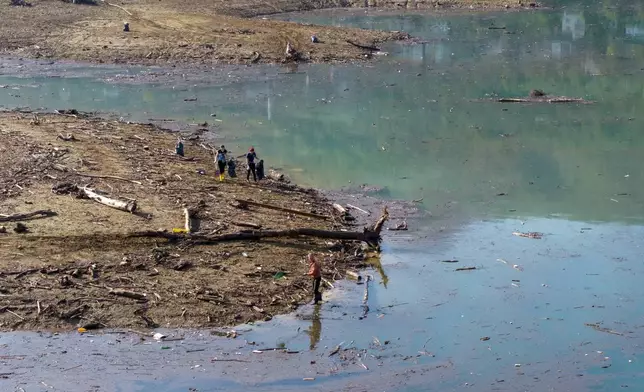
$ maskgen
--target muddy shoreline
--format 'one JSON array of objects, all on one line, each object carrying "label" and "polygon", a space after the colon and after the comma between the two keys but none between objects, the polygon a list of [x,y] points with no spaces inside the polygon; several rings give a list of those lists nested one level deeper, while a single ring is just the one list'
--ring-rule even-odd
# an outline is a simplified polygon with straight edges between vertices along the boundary
[{"label": "muddy shoreline", "polygon": [[[342,278],[346,270],[366,266],[367,252],[362,251],[360,243],[307,237],[212,243],[214,237],[245,233],[304,228],[335,231],[362,231],[360,223],[337,214],[326,197],[319,192],[279,181],[266,180],[258,184],[247,183],[245,178],[227,179],[223,182],[214,180],[211,153],[202,137],[205,130],[186,135],[186,158],[177,157],[173,152],[176,134],[151,125],[128,123],[86,116],[80,113],[40,114],[21,112],[0,113],[0,131],[7,142],[2,149],[2,170],[0,174],[0,207],[4,216],[42,210],[52,211],[52,215],[0,223],[5,226],[0,254],[7,261],[0,272],[0,330],[14,330],[96,328],[216,327],[270,319],[277,314],[288,313],[310,300],[310,280],[304,276],[307,268],[304,258],[307,252],[316,252],[325,262],[324,278],[330,281]],[[139,207],[135,215],[78,197],[78,189],[86,186],[102,191],[111,198],[136,201]],[[207,243],[171,239],[173,229],[184,225],[184,207],[198,223]],[[241,205],[237,200],[249,200],[276,208]],[[372,211],[370,217],[361,217],[361,222],[374,222],[380,211]],[[160,229],[169,235],[131,236],[139,232],[159,233]],[[26,226],[28,232],[15,232],[18,221]]]},{"label": "muddy shoreline", "polygon": [[[188,66],[204,67],[237,64],[281,64],[294,62],[327,63],[363,62],[371,57],[369,52],[348,43],[348,39],[369,47],[388,41],[404,40],[410,37],[403,32],[391,32],[285,22],[261,16],[282,13],[336,8],[351,9],[363,7],[364,3],[324,1],[305,3],[288,0],[261,2],[253,0],[241,4],[219,1],[194,1],[187,10],[183,2],[172,0],[157,1],[145,0],[132,4],[121,5],[104,2],[88,5],[48,0],[32,0],[29,6],[12,6],[7,3],[0,6],[0,16],[5,23],[0,27],[0,53],[28,58],[58,60],[63,59],[105,64]],[[540,8],[540,4],[535,2],[488,0],[449,0],[440,2],[417,1],[409,8],[405,5],[402,10],[471,11],[530,9]],[[393,9],[400,10],[399,2],[371,2],[366,10]],[[297,53],[293,58],[285,56],[285,49],[289,42]],[[124,20],[129,21],[130,31],[123,31]],[[314,33],[319,39],[318,44],[310,41]]]}]

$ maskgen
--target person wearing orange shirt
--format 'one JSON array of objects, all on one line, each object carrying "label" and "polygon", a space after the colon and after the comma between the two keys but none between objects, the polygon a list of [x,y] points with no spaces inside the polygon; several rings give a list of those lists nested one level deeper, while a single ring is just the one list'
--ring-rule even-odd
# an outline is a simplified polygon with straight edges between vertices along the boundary
[{"label": "person wearing orange shirt", "polygon": [[314,253],[309,253],[307,257],[309,262],[309,270],[307,274],[313,278],[314,304],[318,304],[318,302],[322,300],[322,296],[319,290],[321,281],[321,265],[319,261],[317,261],[313,254]]}]

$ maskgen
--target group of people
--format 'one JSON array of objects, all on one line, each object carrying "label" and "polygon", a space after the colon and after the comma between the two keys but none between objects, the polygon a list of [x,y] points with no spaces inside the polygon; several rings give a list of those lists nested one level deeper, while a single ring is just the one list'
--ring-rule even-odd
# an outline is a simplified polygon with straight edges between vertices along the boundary
[{"label": "group of people", "polygon": [[[228,173],[229,177],[234,178],[236,177],[236,167],[237,165],[235,159],[232,157],[228,159],[228,151],[224,145],[221,145],[214,154],[215,156],[215,162],[217,169],[217,174],[220,181],[224,181],[225,177],[226,168],[228,168]],[[265,178],[264,167],[264,161],[258,158],[254,148],[252,146],[245,155],[246,163],[246,175],[247,181],[250,181],[250,176],[252,175],[254,181],[256,182]],[[184,144],[180,137],[175,146],[175,150],[176,154],[183,157],[184,155]]]},{"label": "group of people", "polygon": [[[245,155],[246,163],[246,175],[247,181],[250,181],[250,176],[252,175],[254,181],[256,182],[265,178],[263,164],[263,160],[256,161],[258,158],[254,148],[252,146]],[[234,158],[227,159],[228,152],[224,145],[223,145],[215,152],[215,161],[217,165],[220,181],[224,181],[224,176],[226,165],[228,168],[228,173],[230,177],[236,177],[235,168],[236,170],[236,163]]]},{"label": "group of people", "polygon": [[[258,158],[254,148],[252,146],[245,155],[246,163],[246,175],[247,181],[250,181],[250,176],[252,175],[254,181],[256,182],[265,178],[263,164],[263,160],[256,161]],[[222,144],[215,154],[215,161],[217,165],[219,176],[219,180],[223,181],[225,176],[224,175],[226,167],[228,165],[228,173],[230,177],[236,177],[235,168],[236,170],[236,163],[234,158],[227,159],[228,150]]]}]

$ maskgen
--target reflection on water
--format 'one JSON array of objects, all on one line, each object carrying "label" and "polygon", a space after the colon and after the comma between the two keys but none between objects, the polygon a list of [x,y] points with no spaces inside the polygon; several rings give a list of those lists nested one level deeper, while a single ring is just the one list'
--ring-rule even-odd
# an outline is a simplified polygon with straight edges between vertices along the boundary
[{"label": "reflection on water", "polygon": [[307,332],[310,337],[309,349],[314,351],[321,338],[322,325],[321,321],[320,314],[321,305],[315,305],[313,313],[311,316],[311,325]]},{"label": "reflection on water", "polygon": [[[644,389],[643,380],[631,376],[641,371],[640,300],[643,294],[640,244],[643,230],[644,177],[640,168],[644,149],[643,85],[641,74],[644,52],[638,26],[644,24],[642,4],[623,1],[617,7],[572,5],[561,11],[456,16],[324,14],[308,17],[310,21],[407,31],[427,41],[419,45],[388,45],[389,56],[366,65],[300,66],[292,69],[258,68],[266,75],[239,82],[240,69],[229,74],[233,82],[198,85],[178,82],[175,86],[105,84],[89,78],[0,78],[0,105],[115,111],[139,120],[170,118],[216,124],[215,137],[241,150],[251,143],[259,148],[270,166],[286,169],[297,182],[331,188],[358,188],[363,182],[382,187],[387,198],[422,199],[432,218],[415,223],[409,234],[421,239],[411,243],[396,233],[388,236],[369,297],[370,315],[361,321],[361,289],[347,282],[320,307],[302,307],[299,318],[288,315],[258,326],[247,338],[320,353],[350,339],[373,355],[366,365],[376,369],[380,355],[399,365],[452,361],[454,375],[425,381],[436,390],[445,391],[478,384],[479,390],[534,390],[536,384],[559,391],[580,383],[580,373],[596,391],[612,391],[626,384],[633,390]],[[537,87],[555,95],[582,97],[596,102],[589,105],[548,104],[540,105],[502,104],[488,101],[489,96],[524,96]],[[513,231],[545,233],[541,241],[511,236]],[[598,324],[623,335],[609,334],[585,325]],[[384,348],[374,346],[374,339],[391,342]],[[460,267],[477,267],[470,271],[454,271]]]}]

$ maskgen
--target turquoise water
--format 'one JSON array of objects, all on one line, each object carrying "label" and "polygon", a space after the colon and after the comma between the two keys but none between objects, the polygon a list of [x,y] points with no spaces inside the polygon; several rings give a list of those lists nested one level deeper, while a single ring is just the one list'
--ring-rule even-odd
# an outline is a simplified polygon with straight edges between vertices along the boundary
[{"label": "turquoise water", "polygon": [[[561,390],[615,391],[627,385],[630,390],[642,390],[641,298],[644,294],[641,239],[644,234],[641,158],[644,153],[644,82],[644,10],[637,2],[561,2],[565,7],[550,11],[477,15],[373,14],[339,13],[285,17],[317,22],[406,31],[427,41],[418,45],[386,45],[389,55],[361,65],[300,66],[296,71],[278,68],[222,69],[216,79],[204,84],[185,76],[168,85],[131,83],[128,75],[151,72],[143,69],[70,69],[60,78],[0,75],[0,84],[20,87],[0,89],[0,105],[113,111],[129,119],[170,118],[187,122],[209,122],[217,126],[212,137],[242,151],[253,143],[269,165],[286,169],[297,182],[332,189],[353,189],[363,183],[384,187],[384,197],[422,200],[431,217],[413,223],[410,232],[385,238],[382,274],[374,269],[369,301],[370,315],[360,320],[363,287],[343,283],[317,314],[311,307],[256,327],[246,338],[322,355],[341,341],[351,341],[375,356],[382,352],[373,346],[373,337],[392,342],[383,353],[384,368],[402,372],[411,367],[408,357],[427,372],[421,379],[410,377],[409,390],[449,391],[472,386],[474,391]],[[551,94],[585,98],[593,104],[502,104],[489,101],[491,96],[523,97],[536,87]],[[323,390],[338,390],[357,380],[373,381],[378,358],[364,360],[372,371],[320,379],[315,385]],[[296,390],[303,385],[296,376],[254,385],[257,389]],[[217,376],[239,384],[224,384],[231,389],[244,388],[244,375]],[[542,240],[512,236],[515,231],[544,233]],[[452,363],[448,373],[437,375],[436,363]],[[595,330],[586,324],[598,324],[620,335]],[[141,390],[161,389],[165,382],[150,383]],[[212,378],[204,377],[194,382],[210,385]],[[472,271],[453,271],[460,267],[478,267]],[[401,387],[381,380],[390,390]],[[449,259],[460,260],[454,264],[440,262]]]}]

